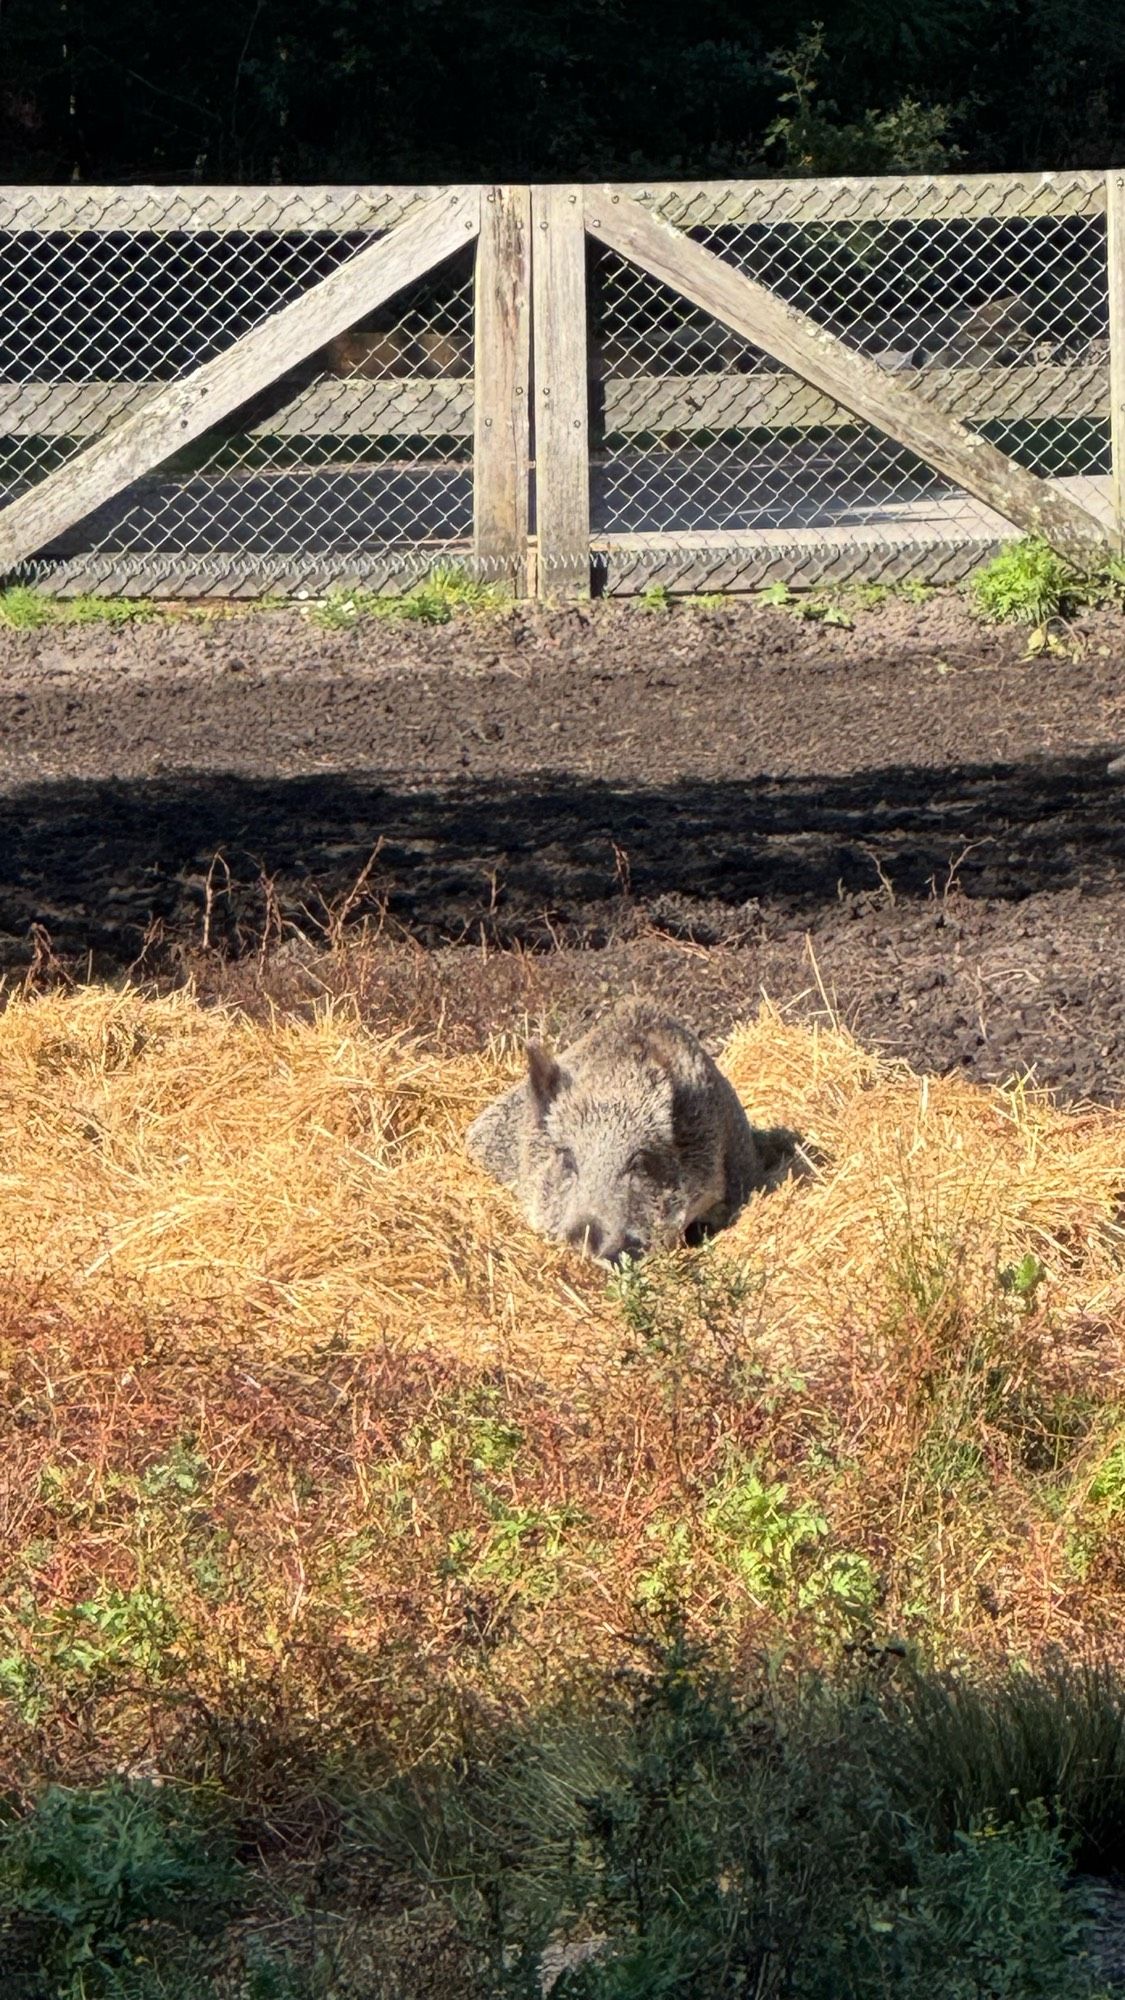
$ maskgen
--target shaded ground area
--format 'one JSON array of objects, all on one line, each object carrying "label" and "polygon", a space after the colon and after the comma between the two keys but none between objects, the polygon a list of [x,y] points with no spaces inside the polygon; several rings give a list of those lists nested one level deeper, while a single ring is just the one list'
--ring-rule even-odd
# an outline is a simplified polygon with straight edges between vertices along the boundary
[{"label": "shaded ground area", "polygon": [[47,958],[164,978],[190,968],[209,991],[306,1003],[328,991],[351,990],[369,1014],[476,1038],[533,1014],[566,1028],[626,986],[659,990],[713,1037],[767,993],[807,1010],[831,1001],[872,1046],[992,1079],[1026,1066],[1073,1095],[1125,1092],[1125,787],[1105,774],[1109,754],[1125,737],[1125,648],[1119,614],[1100,614],[1066,635],[1067,652],[1026,659],[1026,635],[982,629],[956,598],[857,614],[851,631],[752,607],[660,614],[609,606],[415,628],[379,623],[327,634],[293,613],[0,636],[0,958],[10,971]]}]

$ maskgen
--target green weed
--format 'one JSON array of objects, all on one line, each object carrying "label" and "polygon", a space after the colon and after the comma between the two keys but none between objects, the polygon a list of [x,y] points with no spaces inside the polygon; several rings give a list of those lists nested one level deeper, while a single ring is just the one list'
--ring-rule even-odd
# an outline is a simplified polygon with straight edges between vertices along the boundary
[{"label": "green weed", "polygon": [[[1116,557],[1089,571],[1079,570],[1042,539],[1033,537],[1012,542],[970,578],[970,593],[979,612],[990,621],[1028,624],[1041,632],[1053,618],[1071,618],[1082,609],[1125,599],[1125,561]],[[1049,649],[1049,638],[1045,634],[1036,650]]]},{"label": "green weed", "polygon": [[73,1604],[57,1603],[44,1611],[31,1599],[9,1605],[3,1618],[8,1649],[0,1658],[0,1688],[17,1702],[24,1720],[32,1724],[60,1700],[87,1698],[127,1677],[155,1687],[173,1678],[178,1671],[175,1644],[180,1632],[179,1620],[166,1597],[146,1584],[125,1591],[102,1583],[90,1597]]},{"label": "green weed", "polygon": [[1005,1267],[999,1274],[1002,1287],[1028,1309],[1033,1308],[1038,1291],[1046,1276],[1046,1268],[1034,1253],[1027,1251],[1017,1263]]},{"label": "green weed", "polygon": [[922,605],[935,595],[935,587],[918,578],[906,577],[878,582],[860,580],[841,587],[840,596],[860,610],[878,610],[890,601],[901,600],[914,605]]},{"label": "green weed", "polygon": [[826,1546],[830,1526],[820,1508],[813,1501],[792,1499],[786,1482],[765,1482],[754,1467],[732,1453],[725,1472],[705,1503],[705,1524],[712,1541],[758,1604],[786,1614],[823,1606],[828,1600],[855,1613],[874,1608],[877,1581],[871,1564],[861,1555],[832,1553]]},{"label": "green weed", "polygon": [[855,610],[876,610],[897,597],[918,605],[933,595],[933,588],[918,579],[906,578],[877,582],[859,581],[824,590],[794,591],[786,581],[778,580],[761,588],[756,594],[758,603],[787,610],[800,620],[853,630]]},{"label": "green weed", "polygon": [[[242,1878],[222,1826],[192,1810],[178,1794],[146,1784],[116,1780],[87,1792],[50,1787],[27,1816],[8,1825],[0,1839],[0,1911],[7,1920],[29,1927],[35,1937],[39,1971],[49,1977],[52,2000],[95,2000],[95,1995],[189,1993],[193,1939],[216,1929],[241,1892]],[[175,1961],[176,1986],[166,1986],[160,1977],[160,1960]]]},{"label": "green weed", "polygon": [[437,567],[430,575],[403,593],[388,595],[358,589],[336,588],[311,609],[312,620],[325,629],[349,629],[372,617],[436,625],[449,623],[456,614],[503,610],[510,600],[502,588],[475,580],[456,567]]}]

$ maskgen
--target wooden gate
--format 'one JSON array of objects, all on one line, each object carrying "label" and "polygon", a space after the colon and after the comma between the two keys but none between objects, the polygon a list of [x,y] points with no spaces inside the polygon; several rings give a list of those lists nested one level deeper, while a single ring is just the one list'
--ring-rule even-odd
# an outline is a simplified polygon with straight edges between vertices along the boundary
[{"label": "wooden gate", "polygon": [[[147,589],[172,595],[285,589],[321,590],[332,579],[388,588],[446,558],[526,593],[564,597],[603,588],[750,588],[775,576],[958,575],[1012,533],[1039,534],[1082,564],[1121,539],[1125,394],[1124,175],[1074,174],[871,181],[405,189],[13,189],[0,198],[7,292],[30,302],[0,336],[0,443],[9,442],[8,502],[0,511],[0,573],[34,575],[47,589]],[[403,375],[392,318],[342,378],[308,364],[471,245],[471,343],[460,366],[439,329],[412,345],[421,376]],[[111,292],[71,309],[58,269],[73,289],[88,243],[119,246],[119,267],[135,275],[145,245],[174,239],[195,275],[193,294],[166,260],[129,296],[178,319],[176,340],[150,365],[138,307],[115,314]],[[192,513],[159,492],[127,535],[112,508],[193,446],[231,433],[247,447],[196,467]],[[236,246],[240,305],[190,359],[191,315],[232,294],[216,246]],[[249,311],[264,263],[304,244],[296,297],[279,282]],[[457,474],[472,509],[414,474],[428,462],[409,436]],[[18,258],[23,240],[37,244],[35,267]],[[99,541],[83,524],[110,519]]]}]

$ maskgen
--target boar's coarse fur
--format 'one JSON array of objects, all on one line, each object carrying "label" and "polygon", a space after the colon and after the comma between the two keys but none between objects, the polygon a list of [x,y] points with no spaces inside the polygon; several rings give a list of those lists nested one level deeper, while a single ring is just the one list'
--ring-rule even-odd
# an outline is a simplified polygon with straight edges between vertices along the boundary
[{"label": "boar's coarse fur", "polygon": [[728,1221],[792,1151],[792,1135],[781,1130],[753,1131],[733,1088],[691,1032],[650,1003],[623,1001],[573,1045],[555,1056],[534,1042],[528,1048],[528,1077],[481,1112],[465,1136],[469,1154],[515,1193],[530,1223],[545,1235],[570,1242],[608,1265],[681,1240],[695,1225],[717,1227]]}]

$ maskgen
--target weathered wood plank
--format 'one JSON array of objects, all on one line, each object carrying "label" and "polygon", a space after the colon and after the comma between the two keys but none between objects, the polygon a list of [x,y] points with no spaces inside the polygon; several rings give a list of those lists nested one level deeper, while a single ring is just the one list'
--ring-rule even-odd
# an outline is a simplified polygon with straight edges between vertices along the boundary
[{"label": "weathered wood plank", "polygon": [[475,275],[474,549],[479,568],[510,581],[516,596],[526,595],[528,525],[529,521],[531,205],[528,187],[494,186],[487,189],[482,200]]},{"label": "weathered wood plank", "polygon": [[827,222],[1008,220],[1044,216],[1096,215],[1105,211],[1105,175],[1099,171],[1067,171],[1055,173],[815,179],[784,181],[619,183],[610,192],[634,199],[684,228],[714,225]]},{"label": "weathered wood plank", "polygon": [[[1103,213],[1106,175],[1093,170],[1054,173],[702,182],[621,183],[615,190],[654,206],[679,224],[825,221],[1010,219],[1022,216]],[[0,229],[73,233],[117,230],[160,233],[241,230],[281,233],[390,229],[443,191],[432,186],[370,185],[227,186],[134,186],[50,184],[0,187]]]},{"label": "weathered wood plank", "polygon": [[[300,388],[275,412],[246,422],[237,434],[251,437],[368,436],[470,436],[473,423],[473,382],[468,379],[399,377],[383,379],[329,378]],[[79,437],[101,435],[111,424],[154,401],[164,387],[160,384],[102,383],[66,384],[0,382],[0,436]]]},{"label": "weathered wood plank", "polygon": [[[629,435],[652,430],[676,431],[835,428],[854,424],[853,415],[789,371],[740,376],[707,371],[696,375],[607,377],[603,391],[604,428],[608,433]],[[474,382],[406,376],[382,379],[328,378],[300,389],[275,412],[237,427],[247,437],[468,436],[473,432]],[[1021,367],[935,368],[903,377],[938,405],[971,422],[1005,421],[1054,422],[1079,418],[1110,419],[1109,375],[1104,362],[1074,362]],[[112,423],[154,399],[162,385],[99,382],[77,384],[0,382],[0,436],[79,437],[100,435]]]},{"label": "weathered wood plank", "polygon": [[1115,540],[1118,550],[1125,548],[1125,173],[1113,172],[1107,176],[1107,264],[1110,340],[1109,396],[1111,435],[1112,499]]},{"label": "weathered wood plank", "polygon": [[115,231],[164,234],[238,231],[289,234],[316,232],[387,231],[444,194],[470,195],[469,187],[369,185],[337,186],[59,185],[0,187],[0,230],[77,234]]},{"label": "weathered wood plank", "polygon": [[[608,377],[604,385],[604,430],[608,434],[667,432],[831,429],[855,425],[855,415],[790,372],[744,376],[704,373],[691,377],[669,376]],[[1099,362],[1012,368],[943,368],[901,372],[897,378],[940,408],[953,409],[964,422],[1062,421],[1080,417],[1108,418],[1109,392],[1106,366]]]},{"label": "weathered wood plank", "polygon": [[992,444],[903,385],[901,380],[850,349],[808,317],[635,202],[607,189],[585,192],[586,227],[597,238],[800,375],[819,390],[912,451],[1024,532],[1040,534],[1068,554],[1084,559],[1105,546],[1105,530],[1093,516],[1000,453]]},{"label": "weathered wood plank", "polygon": [[536,495],[539,587],[542,596],[585,596],[590,589],[586,262],[586,246],[580,190],[565,186],[538,186],[532,192],[534,256],[533,260]]},{"label": "weathered wood plank", "polygon": [[439,197],[389,236],[374,243],[238,341],[230,349],[172,385],[0,512],[0,574],[11,568],[243,404],[330,339],[461,247],[479,228],[479,199],[455,193]]}]

